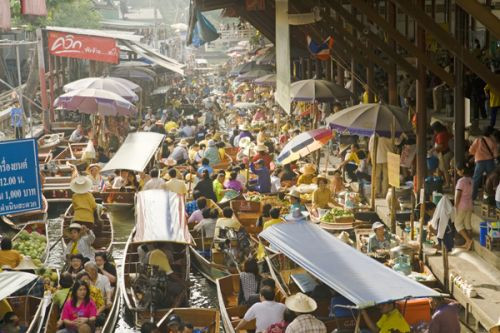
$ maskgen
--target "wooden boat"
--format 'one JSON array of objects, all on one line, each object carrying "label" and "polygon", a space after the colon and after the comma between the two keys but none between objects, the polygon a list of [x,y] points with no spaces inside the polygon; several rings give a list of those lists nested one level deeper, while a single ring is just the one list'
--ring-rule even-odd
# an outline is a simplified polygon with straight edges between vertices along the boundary
[{"label": "wooden boat", "polygon": [[67,147],[61,152],[57,155],[52,158],[53,161],[59,165],[65,165],[67,162],[77,167],[84,164],[86,162],[81,159],[83,155],[83,152],[87,146],[87,143],[68,143]]},{"label": "wooden boat", "polygon": [[57,176],[55,177],[45,177],[45,182],[43,185],[42,191],[48,202],[53,203],[71,203],[72,192],[70,188],[70,185],[72,178],[71,176]]},{"label": "wooden boat", "polygon": [[[112,245],[114,236],[114,231],[113,226],[107,213],[105,212],[101,212],[100,217],[100,226],[99,228],[96,220],[92,229],[96,237],[96,238],[92,246],[96,249],[105,249],[107,253],[111,253],[112,249]],[[73,207],[74,206],[70,205],[63,216],[63,222],[61,225],[61,233],[63,236],[63,249],[65,250],[67,245],[69,242],[69,234],[67,231],[73,219]]]},{"label": "wooden boat", "polygon": [[68,121],[57,121],[55,122],[51,122],[51,129],[55,132],[59,133],[60,132],[64,133],[66,135],[71,135],[72,132],[76,129],[78,124],[80,124],[80,122]]},{"label": "wooden boat", "polygon": [[[170,309],[188,306],[189,296],[189,278],[190,256],[189,247],[191,241],[184,212],[184,202],[178,194],[161,190],[149,190],[138,193],[135,209],[136,213],[136,226],[130,235],[126,245],[119,280],[120,288],[131,323],[135,327],[139,327],[145,322],[151,320],[157,323]],[[166,256],[173,272],[167,276],[153,264],[149,265],[140,259],[139,253],[146,253],[154,248],[161,250]],[[166,283],[158,287],[153,282]],[[175,292],[166,289],[171,287],[176,288]],[[157,293],[163,291],[162,296]]]},{"label": "wooden boat", "polygon": [[213,165],[213,169],[216,170],[224,170],[228,168],[233,162],[233,158],[230,155],[226,154],[224,160],[223,159],[220,163]]},{"label": "wooden boat", "polygon": [[[240,277],[236,273],[216,280],[218,302],[225,333],[236,333],[235,328],[242,318],[248,309],[248,305],[238,305],[238,296],[240,288]],[[278,288],[275,299],[279,302],[284,302],[287,296]],[[240,330],[248,332],[248,331],[255,330],[255,320],[253,320]]]},{"label": "wooden boat", "polygon": [[183,323],[190,323],[194,329],[199,329],[204,332],[209,333],[220,333],[220,314],[217,309],[207,308],[174,308],[169,311],[157,324],[157,325],[161,332],[167,332],[167,320],[170,315],[177,315],[181,319]]},{"label": "wooden boat", "polygon": [[43,313],[46,309],[44,299],[30,295],[14,296],[13,294],[22,288],[36,280],[38,276],[30,273],[17,271],[5,271],[0,273],[0,299],[6,299],[12,309],[20,319],[20,323],[27,327],[26,333],[33,333],[37,332],[41,329]]},{"label": "wooden boat", "polygon": [[[96,327],[95,332],[98,333],[110,333],[114,332],[117,321],[120,313],[121,301],[121,294],[119,290],[119,285],[120,284],[116,283],[111,307],[107,315],[106,320],[102,327]],[[45,323],[43,333],[56,333],[58,330],[57,323],[60,318],[61,314],[59,308],[55,304],[51,303],[50,307],[46,315],[47,319]],[[110,262],[114,263],[114,260],[111,259]]]},{"label": "wooden boat", "polygon": [[212,240],[211,238],[194,237],[195,245],[190,247],[190,251],[193,259],[192,264],[197,270],[200,273],[208,280],[213,283],[219,278],[226,276],[231,274],[230,270],[224,265],[213,262],[213,257],[211,252]]},{"label": "wooden boat", "polygon": [[38,152],[39,154],[44,153],[49,153],[52,149],[61,144],[64,143],[64,133],[59,132],[61,133],[50,134],[46,134],[39,138],[38,141]]},{"label": "wooden boat", "polygon": [[250,235],[257,235],[262,231],[262,227],[257,227],[257,221],[261,214],[261,203],[252,201],[244,200],[230,200],[230,206],[233,210],[235,216]]},{"label": "wooden boat", "polygon": [[47,219],[48,203],[46,198],[42,195],[42,201],[43,201],[41,210],[27,212],[14,214],[5,215],[0,218],[5,224],[14,229],[20,229],[25,224],[29,222],[40,222],[45,223]]},{"label": "wooden boat", "polygon": [[27,231],[29,233],[35,231],[42,235],[44,235],[47,241],[44,253],[40,259],[41,263],[46,263],[48,259],[49,255],[50,244],[49,239],[49,234],[48,227],[46,222],[28,222],[28,223],[24,225],[21,229],[12,239],[13,242],[17,240],[20,236],[23,231]]}]

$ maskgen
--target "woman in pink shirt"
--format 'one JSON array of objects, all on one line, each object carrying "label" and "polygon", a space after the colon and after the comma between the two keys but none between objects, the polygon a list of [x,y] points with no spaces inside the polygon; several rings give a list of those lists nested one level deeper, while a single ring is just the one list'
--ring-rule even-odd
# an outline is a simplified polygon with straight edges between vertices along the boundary
[{"label": "woman in pink shirt", "polygon": [[488,174],[494,170],[495,166],[495,160],[497,156],[497,145],[495,141],[492,137],[494,130],[492,127],[487,127],[484,132],[482,136],[475,139],[473,143],[469,149],[469,153],[474,156],[475,163],[475,167],[473,177],[473,192],[472,196],[474,200],[477,198],[478,190],[481,183],[482,177],[485,172]]},{"label": "woman in pink shirt", "polygon": [[471,220],[473,208],[472,190],[473,192],[472,170],[466,167],[461,168],[457,168],[457,172],[461,177],[456,183],[455,202],[456,213],[454,225],[456,229],[465,240],[466,242],[463,247],[469,251],[473,243],[473,242],[470,236],[472,233]]},{"label": "woman in pink shirt", "polygon": [[64,304],[61,316],[61,320],[63,321],[65,328],[64,332],[73,333],[73,332],[84,333],[91,333],[94,326],[97,312],[96,304],[90,299],[90,291],[89,287],[85,282],[76,280],[72,288],[70,300]]}]

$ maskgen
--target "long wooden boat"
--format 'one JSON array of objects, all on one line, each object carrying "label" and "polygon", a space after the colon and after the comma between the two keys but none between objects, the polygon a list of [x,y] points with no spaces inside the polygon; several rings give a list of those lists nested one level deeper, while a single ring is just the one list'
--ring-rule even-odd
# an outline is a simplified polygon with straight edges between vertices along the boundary
[{"label": "long wooden boat", "polygon": [[[119,290],[119,285],[120,284],[116,283],[113,296],[112,305],[106,317],[106,321],[102,326],[94,328],[96,333],[110,333],[114,332],[117,320],[119,316],[121,304],[121,294]],[[56,333],[58,330],[57,323],[60,318],[61,314],[59,309],[55,303],[51,303],[49,310],[47,312],[47,319],[45,323],[43,333]],[[114,264],[114,260],[110,259],[109,261]],[[66,267],[62,270],[65,271]]]},{"label": "long wooden boat", "polygon": [[203,332],[210,333],[220,333],[220,313],[217,309],[207,308],[174,308],[169,311],[158,323],[157,325],[161,332],[168,332],[167,321],[170,315],[174,315],[178,316],[182,321],[184,323],[190,323],[194,329],[198,329]]},{"label": "long wooden boat", "polygon": [[[94,222],[94,225],[92,229],[96,237],[95,242],[91,245],[96,249],[105,249],[106,253],[111,253],[112,249],[114,235],[114,231],[113,226],[107,213],[103,212],[100,216],[100,227],[98,227],[98,221]],[[73,207],[74,206],[70,205],[63,216],[63,222],[61,225],[61,233],[63,236],[63,249],[65,250],[67,245],[70,241],[69,236],[67,230],[72,222],[73,216]]]},{"label": "long wooden boat", "polygon": [[72,193],[70,185],[72,178],[71,176],[57,176],[55,177],[45,177],[45,182],[42,189],[44,195],[49,203],[71,203]]},{"label": "long wooden boat", "polygon": [[2,216],[1,219],[5,224],[12,228],[16,229],[20,229],[25,224],[31,222],[40,222],[45,223],[47,219],[48,203],[46,198],[42,195],[42,209],[40,210],[21,213],[15,214],[11,214]]},{"label": "long wooden boat", "polygon": [[83,152],[87,146],[87,143],[68,143],[67,147],[61,152],[56,156],[54,156],[51,160],[60,165],[64,165],[67,163],[77,166],[83,165],[86,161],[82,161]]},{"label": "long wooden boat", "polygon": [[262,231],[262,227],[257,227],[257,222],[261,214],[261,203],[252,201],[244,200],[230,200],[230,206],[233,210],[235,216],[239,221],[248,233],[250,235],[258,235]]},{"label": "long wooden boat", "polygon": [[76,129],[78,124],[80,124],[79,122],[69,121],[57,121],[51,123],[51,129],[55,132],[61,132],[65,134],[66,135],[71,135],[72,132]]},{"label": "long wooden boat", "polygon": [[49,255],[50,244],[49,239],[49,234],[48,227],[46,222],[30,222],[26,224],[21,228],[21,229],[12,239],[13,243],[14,242],[20,237],[22,232],[25,231],[29,233],[36,232],[46,237],[46,246],[43,254],[41,258],[40,259],[41,262],[45,264],[47,262]]},{"label": "long wooden boat", "polygon": [[[137,193],[135,210],[136,214],[136,226],[129,236],[125,249],[119,281],[122,295],[131,323],[134,327],[139,327],[146,321],[158,321],[172,308],[188,307],[189,297],[189,289],[190,255],[189,246],[192,242],[188,229],[183,197],[175,193],[161,190],[148,190]],[[153,249],[160,250],[165,254],[172,271],[168,276],[160,271],[157,266],[146,261],[147,253]],[[166,290],[171,287],[176,290]],[[158,292],[164,292],[160,296]]]},{"label": "long wooden boat", "polygon": [[0,299],[6,299],[12,309],[20,319],[20,323],[26,326],[27,328],[25,332],[30,333],[40,332],[39,331],[42,325],[41,320],[46,309],[45,307],[43,298],[36,297],[31,295],[15,296],[13,294],[22,288],[36,280],[39,277],[31,273],[16,271],[5,271],[0,273]]}]

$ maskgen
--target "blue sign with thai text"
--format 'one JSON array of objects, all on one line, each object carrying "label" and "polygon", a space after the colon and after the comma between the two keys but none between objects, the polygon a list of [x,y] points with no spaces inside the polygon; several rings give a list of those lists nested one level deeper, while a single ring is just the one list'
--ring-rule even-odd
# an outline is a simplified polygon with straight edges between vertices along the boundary
[{"label": "blue sign with thai text", "polygon": [[0,215],[4,215],[37,210],[41,210],[43,206],[41,184],[39,169],[37,142],[33,139],[22,139],[24,140],[4,141],[0,142]]}]

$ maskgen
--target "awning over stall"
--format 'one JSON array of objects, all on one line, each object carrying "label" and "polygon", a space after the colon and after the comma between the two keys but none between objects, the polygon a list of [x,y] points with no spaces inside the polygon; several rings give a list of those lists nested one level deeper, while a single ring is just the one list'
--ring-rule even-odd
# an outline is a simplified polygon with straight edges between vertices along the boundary
[{"label": "awning over stall", "polygon": [[279,251],[321,281],[354,303],[357,307],[361,309],[388,302],[410,298],[435,297],[441,294],[381,264],[338,239],[316,225],[309,223],[283,223],[268,228],[258,235],[270,243],[272,248]]},{"label": "awning over stall", "polygon": [[18,290],[24,287],[39,277],[37,275],[25,272],[15,271],[4,271],[0,273],[0,300],[1,300],[9,296]]},{"label": "awning over stall", "polygon": [[123,44],[134,52],[156,64],[179,74],[184,75],[184,71],[183,69],[184,65],[155,51],[152,49],[136,42],[127,40],[120,40],[120,44]]},{"label": "awning over stall", "polygon": [[165,135],[152,132],[136,132],[129,134],[119,149],[109,162],[104,167],[102,171],[120,170],[118,169],[130,170],[138,172],[142,172],[146,167],[149,162],[164,139]]}]

